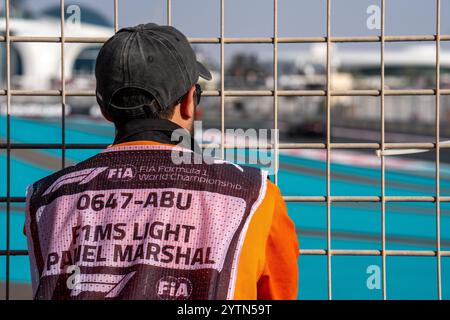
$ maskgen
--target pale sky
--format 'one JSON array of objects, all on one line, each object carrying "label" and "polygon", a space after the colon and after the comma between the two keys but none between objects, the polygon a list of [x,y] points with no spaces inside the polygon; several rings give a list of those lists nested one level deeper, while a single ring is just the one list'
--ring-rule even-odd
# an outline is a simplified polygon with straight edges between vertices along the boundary
[{"label": "pale sky", "polygon": [[[225,0],[225,36],[270,36],[273,32],[273,0]],[[324,35],[326,31],[326,0],[278,0],[279,19],[279,36],[307,36]],[[428,34],[435,32],[436,0],[386,0],[386,34]],[[220,0],[172,0],[173,22],[175,26],[181,29],[189,36],[201,37],[206,36],[218,36],[220,31],[219,24],[219,12]],[[380,5],[380,0],[332,0],[332,33],[337,36],[350,35],[377,35],[377,31],[368,30],[366,26],[367,15],[366,10],[371,5]],[[119,24],[122,26],[152,21],[159,23],[166,23],[166,0],[119,0],[120,12]],[[94,8],[106,16],[112,19],[113,7],[113,0],[79,0],[77,1],[65,1],[66,5],[75,4]],[[442,33],[450,33],[450,0],[441,0],[441,9]],[[32,1],[28,0],[28,4],[36,11],[51,5],[58,5],[60,0],[46,0]]]}]

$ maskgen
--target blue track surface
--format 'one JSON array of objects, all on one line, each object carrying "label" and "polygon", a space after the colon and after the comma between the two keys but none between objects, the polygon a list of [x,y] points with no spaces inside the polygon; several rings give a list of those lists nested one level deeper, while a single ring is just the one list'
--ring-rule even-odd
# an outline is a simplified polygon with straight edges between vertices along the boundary
[{"label": "blue track surface", "polygon": [[[380,203],[333,203],[331,209],[332,249],[380,249],[381,216]],[[387,249],[435,250],[435,203],[388,203],[386,217]],[[389,299],[435,299],[437,295],[436,257],[387,257],[387,290]],[[334,256],[332,260],[333,299],[381,299],[381,289],[367,289],[367,268],[372,265],[381,266],[381,257],[347,256]],[[325,165],[323,161],[280,154],[279,185],[284,195],[325,195]],[[302,203],[288,203],[289,213],[297,226],[300,244],[303,249],[326,249],[326,204]],[[357,167],[332,163],[331,195],[380,195],[380,169]],[[23,157],[23,153],[13,150],[11,165],[11,196],[23,196],[27,185],[53,171],[49,166],[40,165],[36,158],[49,159],[61,157],[61,150],[35,150],[32,158]],[[305,256],[299,258],[300,276],[299,299],[327,299],[327,256]],[[434,195],[434,172],[430,170],[409,172],[387,169],[387,195]],[[48,121],[11,118],[11,141],[23,143],[61,143],[61,126],[55,121]],[[66,143],[110,143],[114,130],[104,123],[84,120],[67,120]],[[11,249],[26,249],[26,238],[21,234],[24,220],[23,205],[15,203],[11,207]],[[28,257],[11,257],[11,281],[16,282],[30,282]],[[450,204],[442,203],[441,208],[441,227],[442,249],[450,250]],[[450,257],[442,257],[443,298],[450,299]],[[6,196],[6,153],[3,149],[0,153],[0,196]],[[67,150],[65,157],[74,163],[95,154],[97,150]],[[0,249],[4,250],[6,246],[6,225],[5,205],[0,207]],[[441,181],[442,195],[448,196],[450,192],[450,175],[445,170]],[[0,116],[0,138],[5,139],[6,133],[5,118]],[[5,257],[0,257],[0,280],[5,281]]]}]

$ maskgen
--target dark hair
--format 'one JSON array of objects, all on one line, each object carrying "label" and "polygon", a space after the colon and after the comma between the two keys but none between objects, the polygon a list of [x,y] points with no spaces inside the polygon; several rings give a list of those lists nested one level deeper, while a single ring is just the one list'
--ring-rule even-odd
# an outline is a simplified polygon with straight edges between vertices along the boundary
[{"label": "dark hair", "polygon": [[115,124],[123,123],[133,119],[143,118],[158,119],[168,119],[172,117],[175,111],[175,107],[178,103],[178,101],[169,107],[163,108],[159,105],[154,96],[144,90],[137,88],[124,88],[115,93],[111,102],[115,107],[111,106],[107,108],[108,112],[111,116]]}]

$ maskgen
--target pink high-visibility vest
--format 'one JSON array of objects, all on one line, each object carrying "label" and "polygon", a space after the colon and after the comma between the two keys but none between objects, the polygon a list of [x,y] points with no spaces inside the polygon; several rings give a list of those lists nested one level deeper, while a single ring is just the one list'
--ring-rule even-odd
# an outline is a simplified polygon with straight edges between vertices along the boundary
[{"label": "pink high-visibility vest", "polygon": [[[255,168],[240,166],[220,161],[210,164],[206,162],[174,165],[172,154],[177,147],[158,145],[114,146],[95,156],[72,167],[66,168],[35,183],[28,188],[26,223],[34,295],[36,299],[231,299],[233,295],[239,257],[247,229],[253,214],[263,199],[266,187],[266,172]],[[183,149],[187,154],[192,151]]]}]

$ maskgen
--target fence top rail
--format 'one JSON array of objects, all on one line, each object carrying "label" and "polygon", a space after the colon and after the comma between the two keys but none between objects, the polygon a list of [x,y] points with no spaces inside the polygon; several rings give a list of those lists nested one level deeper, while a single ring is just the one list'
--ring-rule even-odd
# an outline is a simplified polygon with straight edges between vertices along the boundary
[{"label": "fence top rail", "polygon": [[[223,96],[232,97],[256,97],[277,96],[281,97],[286,96],[321,96],[325,97],[327,94],[327,90],[277,90],[277,91],[266,89],[261,89],[257,90],[223,90]],[[389,90],[384,90],[384,96],[433,96],[437,95],[436,89],[391,89]],[[38,90],[12,89],[10,91],[11,96],[62,96],[62,90],[52,89],[54,90]],[[352,89],[348,90],[330,90],[330,96],[381,96],[381,90],[377,89],[362,90],[360,89]],[[65,90],[65,96],[95,96],[95,90]],[[204,90],[201,96],[221,96],[221,90]],[[450,95],[450,89],[440,89],[440,95]],[[8,94],[8,90],[4,89],[0,89],[0,96],[5,96]]]},{"label": "fence top rail", "polygon": [[[282,37],[279,36],[275,37],[223,37],[223,43],[230,44],[258,43],[265,44],[271,44],[275,42],[280,43],[327,43],[327,37]],[[385,42],[433,42],[437,40],[437,35],[392,35],[383,37]],[[62,42],[61,36],[28,36],[10,35],[10,42],[44,42],[57,43]],[[330,37],[330,42],[335,43],[344,43],[377,42],[381,42],[381,36],[342,36],[338,37]],[[87,37],[71,36],[65,36],[63,42],[70,43],[95,43],[102,44],[110,37],[99,37],[91,36]],[[194,44],[222,44],[222,37],[189,37],[188,41]],[[450,35],[440,35],[440,41],[450,41]],[[0,36],[0,42],[6,42],[6,36]]]},{"label": "fence top rail", "polygon": [[[109,146],[108,144],[71,143],[67,143],[63,144],[59,143],[0,143],[0,149],[60,149],[64,147],[66,149],[103,149]],[[419,142],[413,143],[409,142],[407,143],[385,143],[384,145],[386,150],[395,149],[415,149],[431,150],[436,149],[436,142]],[[378,150],[382,144],[378,143],[358,143],[330,143],[330,149],[346,149],[348,150],[355,149]],[[279,143],[277,148],[286,150],[301,149],[327,149],[327,143]],[[236,143],[234,144],[226,143],[223,145],[225,149],[255,149],[270,150],[274,148],[274,144],[244,144]],[[200,143],[199,146],[203,149],[209,149],[216,148],[217,146],[206,143]],[[441,141],[439,148],[442,149],[450,149],[450,143],[447,141]]]},{"label": "fence top rail", "polygon": [[[377,203],[382,202],[382,196],[349,196],[330,196],[330,202],[333,203],[341,202],[350,203],[364,202]],[[436,203],[436,196],[385,196],[384,199],[385,202],[411,202]],[[326,195],[320,196],[299,196],[283,196],[283,199],[287,202],[295,202],[318,203],[327,203],[328,198]],[[26,201],[26,197],[16,197],[12,196],[10,197],[0,197],[0,203],[22,203]],[[450,196],[440,196],[440,202],[450,202]]]},{"label": "fence top rail", "polygon": [[[450,251],[446,250],[440,250],[439,252],[436,250],[385,250],[386,256],[404,256],[427,257],[431,257],[439,255],[446,257],[450,257]],[[374,249],[370,250],[358,249],[333,249],[329,251],[331,256],[380,256],[383,254],[383,250],[378,250]],[[299,249],[299,255],[328,255],[328,250],[326,249]],[[8,255],[13,256],[24,256],[28,255],[28,250],[0,250],[0,256],[4,256]]]}]

